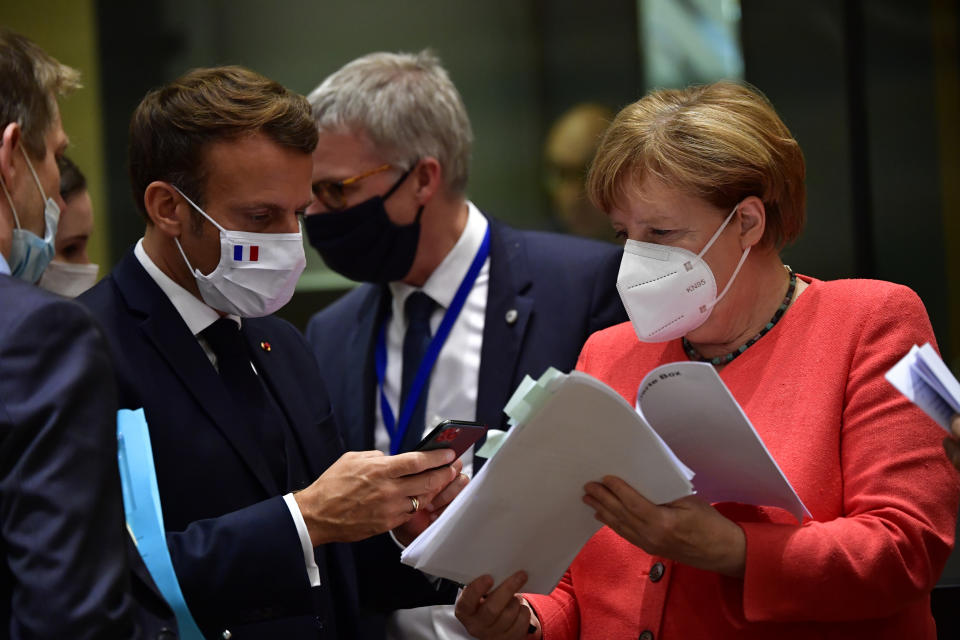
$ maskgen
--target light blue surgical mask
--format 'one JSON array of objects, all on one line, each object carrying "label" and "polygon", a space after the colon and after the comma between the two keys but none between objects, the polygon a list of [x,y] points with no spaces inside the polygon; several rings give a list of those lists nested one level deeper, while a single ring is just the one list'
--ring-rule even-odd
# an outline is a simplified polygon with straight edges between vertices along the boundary
[{"label": "light blue surgical mask", "polygon": [[45,231],[42,239],[32,232],[22,228],[15,206],[5,184],[0,177],[0,182],[12,211],[17,228],[13,230],[11,250],[9,264],[11,275],[32,284],[37,282],[55,255],[55,237],[60,215],[60,209],[53,197],[47,197],[29,158],[22,144],[20,147],[31,173],[44,201],[44,209]]}]

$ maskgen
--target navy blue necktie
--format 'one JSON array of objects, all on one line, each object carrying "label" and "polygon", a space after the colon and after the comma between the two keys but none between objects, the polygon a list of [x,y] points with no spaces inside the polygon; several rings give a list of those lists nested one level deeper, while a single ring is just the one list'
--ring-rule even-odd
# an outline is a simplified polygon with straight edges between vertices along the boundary
[{"label": "navy blue necktie", "polygon": [[281,488],[286,485],[286,459],[281,421],[264,385],[253,369],[247,344],[241,333],[239,325],[229,318],[220,318],[200,333],[206,340],[216,356],[219,373],[240,415],[247,419],[246,427],[262,451],[272,473]]},{"label": "navy blue necktie", "polygon": [[[407,327],[404,339],[403,350],[400,412],[406,407],[411,387],[431,340],[430,318],[436,306],[434,300],[421,291],[415,291],[405,301],[405,313],[407,320]],[[414,409],[400,448],[400,452],[412,450],[423,436],[425,425],[425,411],[429,385],[429,376]]]}]

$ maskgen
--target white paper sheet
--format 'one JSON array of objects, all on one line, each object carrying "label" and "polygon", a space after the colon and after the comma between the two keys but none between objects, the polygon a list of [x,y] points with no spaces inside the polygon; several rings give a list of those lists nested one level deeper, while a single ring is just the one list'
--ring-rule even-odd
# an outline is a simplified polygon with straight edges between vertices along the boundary
[{"label": "white paper sheet", "polygon": [[638,390],[638,410],[678,458],[696,473],[693,483],[697,494],[712,503],[728,501],[779,507],[789,511],[799,522],[810,514],[771,455],[744,412],[710,364],[698,362],[680,362],[658,367],[644,378]]},{"label": "white paper sheet", "polygon": [[403,562],[427,572],[466,584],[482,574],[491,574],[497,583],[522,568],[530,575],[525,591],[550,593],[577,552],[600,527],[589,507],[582,503],[583,486],[608,474],[618,475],[634,486],[644,486],[647,497],[660,504],[691,494],[690,480],[674,466],[656,435],[639,420],[633,408],[610,388],[584,373],[576,372],[555,379],[535,392],[534,411],[508,432],[500,449],[442,516],[403,552]]},{"label": "white paper sheet", "polygon": [[[529,574],[526,591],[549,594],[583,544],[601,527],[592,510],[582,503],[584,484],[617,474],[653,502],[663,504],[691,494],[694,486],[708,501],[735,501],[783,507],[800,519],[809,514],[741,410],[711,366],[699,363],[678,363],[657,368],[640,384],[639,412],[604,383],[578,371],[565,375],[549,370],[539,381],[525,380],[507,406],[508,415],[517,423],[504,437],[499,450],[441,517],[403,552],[402,561],[428,573],[466,583],[487,572],[498,583],[521,568]],[[659,434],[648,425],[643,414],[656,426]]]},{"label": "white paper sheet", "polygon": [[914,345],[906,355],[885,374],[885,378],[906,397],[919,407],[949,433],[951,419],[954,413],[960,412],[960,384],[928,342],[921,347]]}]

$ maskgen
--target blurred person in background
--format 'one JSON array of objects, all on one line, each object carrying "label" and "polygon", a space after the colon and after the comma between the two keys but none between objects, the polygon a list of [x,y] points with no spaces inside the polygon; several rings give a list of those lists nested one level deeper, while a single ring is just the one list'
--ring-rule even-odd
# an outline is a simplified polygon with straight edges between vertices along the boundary
[{"label": "blurred person in background", "polygon": [[94,285],[98,274],[98,264],[91,263],[87,251],[88,242],[94,227],[93,210],[85,177],[78,167],[70,158],[64,156],[58,159],[60,174],[60,194],[66,206],[61,213],[55,239],[55,255],[39,280],[39,287],[66,297],[76,297]]},{"label": "blurred person in background", "polygon": [[608,241],[616,240],[606,216],[592,204],[586,194],[585,183],[589,165],[596,151],[603,133],[614,116],[614,112],[605,106],[593,103],[579,103],[567,110],[556,119],[549,130],[544,147],[544,181],[551,205],[551,213],[555,216],[559,229],[576,235]]}]

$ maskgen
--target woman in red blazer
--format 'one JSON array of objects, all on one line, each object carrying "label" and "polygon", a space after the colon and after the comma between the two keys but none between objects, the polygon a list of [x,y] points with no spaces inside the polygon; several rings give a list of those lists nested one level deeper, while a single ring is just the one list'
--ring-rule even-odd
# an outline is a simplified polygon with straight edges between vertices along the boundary
[{"label": "woman in red blazer", "polygon": [[913,345],[935,340],[920,298],[903,286],[868,280],[823,281],[793,273],[779,258],[780,249],[799,235],[805,216],[804,160],[797,143],[763,95],[738,84],[718,83],[684,90],[658,90],[622,110],[606,132],[590,173],[588,191],[626,242],[617,285],[631,321],[594,334],[581,352],[578,368],[608,383],[632,404],[641,378],[656,365],[687,359],[712,362],[813,516],[800,523],[780,509],[739,504],[709,504],[694,496],[656,506],[615,476],[587,485],[584,499],[605,526],[586,544],[552,594],[516,596],[525,576],[520,572],[495,589],[487,576],[465,588],[456,610],[469,632],[481,638],[684,638],[927,638],[937,637],[928,598],[951,550],[958,503],[958,477],[941,450],[942,430],[887,383],[883,374]]}]

